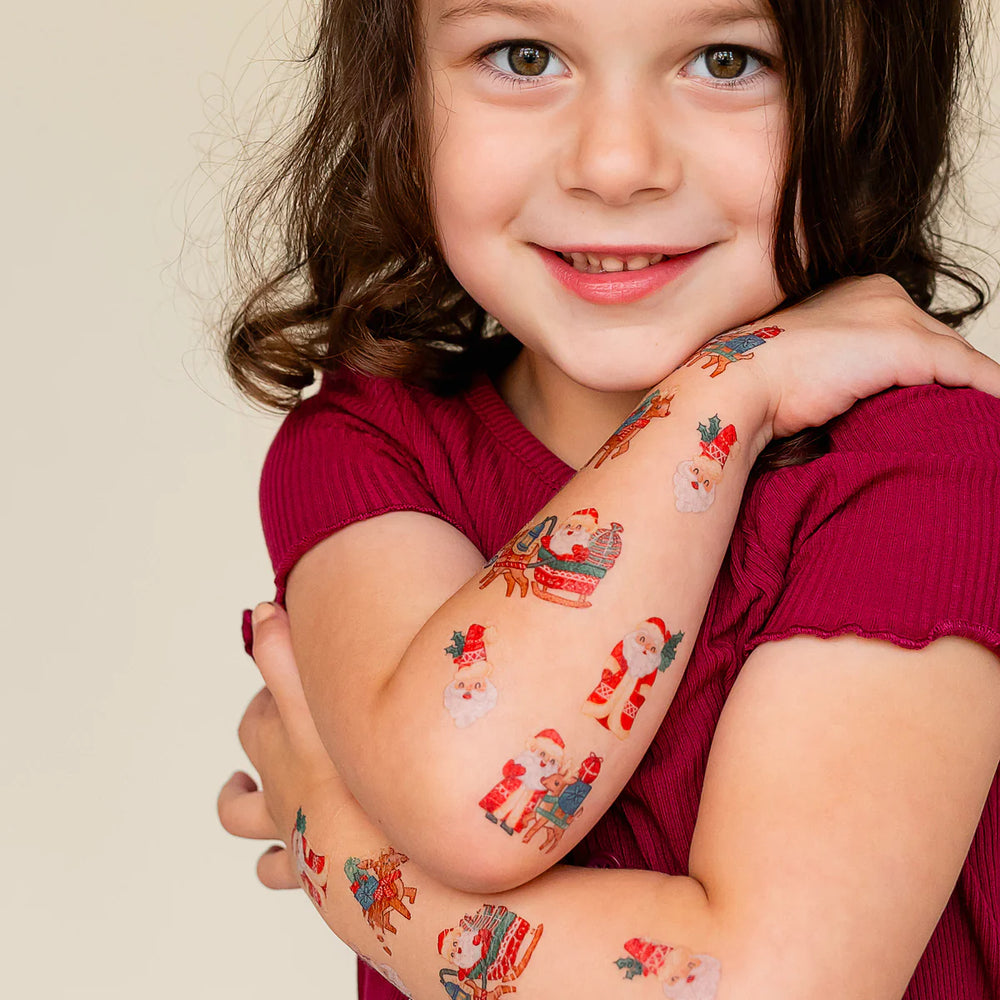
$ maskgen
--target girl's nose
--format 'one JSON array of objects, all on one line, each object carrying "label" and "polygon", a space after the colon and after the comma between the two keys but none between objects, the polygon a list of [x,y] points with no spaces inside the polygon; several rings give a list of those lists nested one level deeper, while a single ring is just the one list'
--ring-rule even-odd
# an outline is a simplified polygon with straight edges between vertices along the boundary
[{"label": "girl's nose", "polygon": [[623,206],[633,202],[656,200],[675,191],[683,179],[682,155],[678,145],[670,140],[668,124],[662,102],[655,103],[636,86],[589,97],[581,96],[567,134],[560,165],[559,181],[564,190],[581,197],[594,197],[610,205]]}]

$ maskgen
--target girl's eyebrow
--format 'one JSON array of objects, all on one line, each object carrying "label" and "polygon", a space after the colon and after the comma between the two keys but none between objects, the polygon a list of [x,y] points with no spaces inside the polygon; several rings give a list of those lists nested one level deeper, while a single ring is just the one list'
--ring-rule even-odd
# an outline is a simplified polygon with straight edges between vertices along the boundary
[{"label": "girl's eyebrow", "polygon": [[[579,23],[571,13],[543,0],[466,0],[466,2],[445,9],[439,16],[438,23],[453,23],[463,19],[497,14],[549,22],[561,20],[578,27]],[[730,5],[711,4],[682,14],[678,20],[683,24],[704,27],[720,27],[742,21],[768,21],[772,18],[754,3],[743,3],[738,1]]]},{"label": "girl's eyebrow", "polygon": [[542,0],[523,0],[516,2],[509,0],[466,0],[466,2],[445,9],[439,16],[438,23],[453,23],[463,19],[497,14],[518,18],[552,22],[560,20],[578,27],[578,22],[570,13]]}]

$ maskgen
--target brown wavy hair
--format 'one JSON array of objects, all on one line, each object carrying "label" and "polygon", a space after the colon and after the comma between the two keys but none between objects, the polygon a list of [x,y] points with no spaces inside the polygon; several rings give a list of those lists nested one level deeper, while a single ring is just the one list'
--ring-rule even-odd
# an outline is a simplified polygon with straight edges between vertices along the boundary
[{"label": "brown wavy hair", "polygon": [[[236,204],[233,246],[241,260],[252,262],[250,291],[235,311],[226,333],[226,365],[240,389],[260,404],[281,409],[292,407],[317,372],[343,365],[374,375],[396,377],[444,394],[462,389],[476,372],[499,370],[520,348],[459,285],[440,254],[432,228],[427,182],[428,145],[418,114],[418,42],[414,0],[322,0],[315,46],[306,58],[313,82],[295,139],[270,172]],[[984,307],[987,287],[978,275],[946,258],[936,224],[953,171],[952,136],[961,67],[970,59],[972,33],[963,0],[768,0],[781,40],[790,113],[789,145],[773,250],[776,271],[789,304],[844,276],[886,273],[900,282],[918,305],[955,326]],[[822,450],[822,432],[812,431],[785,446],[772,464],[800,461]],[[277,259],[263,266],[256,237],[267,232],[281,233]],[[959,292],[959,301],[943,307],[934,300],[942,278]],[[804,254],[796,241],[796,214],[804,237]]]}]

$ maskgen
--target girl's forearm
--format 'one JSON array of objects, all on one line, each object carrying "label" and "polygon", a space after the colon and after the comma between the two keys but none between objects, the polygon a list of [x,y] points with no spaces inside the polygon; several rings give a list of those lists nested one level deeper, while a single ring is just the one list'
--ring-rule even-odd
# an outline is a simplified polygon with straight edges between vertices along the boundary
[{"label": "girl's forearm", "polygon": [[764,441],[764,405],[750,364],[742,364],[715,380],[697,369],[682,368],[660,384],[603,448],[486,568],[446,601],[418,633],[399,663],[381,669],[366,664],[363,682],[354,670],[329,670],[321,698],[310,699],[321,731],[351,790],[389,836],[443,882],[479,891],[498,891],[534,878],[573,845],[614,800],[652,739],[678,686],[728,544],[747,477]]},{"label": "girl's forearm", "polygon": [[[529,884],[498,895],[472,894],[449,888],[387,845],[380,832],[366,822],[345,821],[345,810],[338,814],[335,831],[326,827],[322,813],[299,813],[300,834],[292,840],[303,882],[321,916],[338,937],[415,1000],[495,1000],[506,993],[602,1000],[617,996],[627,1000],[642,989],[631,981],[657,977],[666,996],[713,998],[721,972],[722,946],[703,888],[696,880],[650,872],[589,870],[558,865]],[[350,846],[336,854],[318,853],[331,843]],[[685,992],[670,992],[678,982]]]}]

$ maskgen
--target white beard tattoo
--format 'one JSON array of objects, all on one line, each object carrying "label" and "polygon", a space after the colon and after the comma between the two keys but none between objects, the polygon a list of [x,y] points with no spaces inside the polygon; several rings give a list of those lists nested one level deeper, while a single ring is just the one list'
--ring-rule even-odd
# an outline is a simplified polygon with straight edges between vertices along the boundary
[{"label": "white beard tattoo", "polygon": [[458,689],[454,681],[446,687],[444,693],[444,705],[458,727],[467,728],[494,708],[498,700],[498,692],[496,686],[487,679],[483,679],[483,690]]},{"label": "white beard tattoo", "polygon": [[552,534],[549,547],[550,551],[557,556],[571,556],[574,545],[589,546],[591,535],[585,530],[562,527]]},{"label": "white beard tattoo", "polygon": [[647,676],[658,668],[660,657],[659,651],[652,653],[637,641],[636,636],[643,633],[636,631],[625,637],[623,641],[623,655],[626,662],[628,675],[635,678]]},{"label": "white beard tattoo", "polygon": [[673,477],[673,483],[677,509],[682,512],[700,512],[708,509],[715,500],[715,487],[707,491],[700,484],[693,486],[694,477],[692,471],[693,461],[688,460],[680,462]]}]

